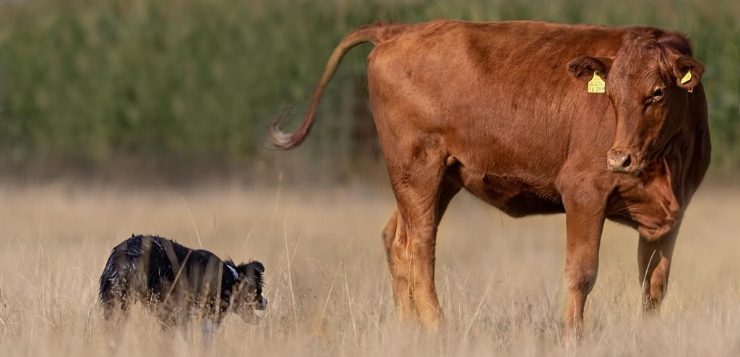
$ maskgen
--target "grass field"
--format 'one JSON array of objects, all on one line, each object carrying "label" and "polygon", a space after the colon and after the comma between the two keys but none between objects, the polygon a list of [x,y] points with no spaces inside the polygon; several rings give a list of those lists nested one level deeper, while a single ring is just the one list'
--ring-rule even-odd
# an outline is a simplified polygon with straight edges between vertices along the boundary
[{"label": "grass field", "polygon": [[[687,213],[675,255],[671,284],[661,318],[645,320],[639,314],[639,280],[636,265],[636,232],[608,223],[602,243],[600,277],[587,306],[586,336],[578,348],[570,349],[560,346],[560,316],[564,306],[562,269],[564,258],[564,216],[548,216],[514,220],[464,194],[457,198],[443,221],[438,239],[437,284],[449,327],[435,337],[396,323],[389,278],[379,234],[395,204],[389,188],[358,186],[317,190],[294,187],[204,187],[179,190],[129,189],[93,185],[51,184],[42,186],[0,186],[0,356],[202,355],[335,356],[509,355],[648,356],[725,356],[740,355],[740,189],[702,187]],[[97,281],[111,247],[133,233],[155,233],[241,261],[259,258],[265,265],[269,306],[260,325],[247,325],[234,315],[227,318],[212,344],[204,344],[199,334],[164,332],[144,310],[135,310],[115,348],[111,347],[96,300]]]}]

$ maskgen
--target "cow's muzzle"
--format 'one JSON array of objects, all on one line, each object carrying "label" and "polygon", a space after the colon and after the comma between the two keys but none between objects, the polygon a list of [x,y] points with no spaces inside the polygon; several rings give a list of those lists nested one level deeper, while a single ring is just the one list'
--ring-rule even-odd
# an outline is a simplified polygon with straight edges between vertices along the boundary
[{"label": "cow's muzzle", "polygon": [[608,168],[611,172],[633,174],[638,175],[642,171],[639,159],[636,155],[625,149],[611,149],[607,154],[607,164]]}]

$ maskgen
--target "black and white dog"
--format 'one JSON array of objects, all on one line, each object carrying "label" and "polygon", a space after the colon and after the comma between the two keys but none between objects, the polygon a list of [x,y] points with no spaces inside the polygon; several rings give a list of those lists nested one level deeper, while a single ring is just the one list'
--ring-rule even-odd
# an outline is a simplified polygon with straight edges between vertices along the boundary
[{"label": "black and white dog", "polygon": [[257,323],[259,319],[254,310],[265,310],[268,301],[262,296],[264,265],[257,261],[236,265],[230,260],[223,261],[209,251],[191,249],[163,237],[146,235],[133,235],[113,249],[100,278],[99,298],[103,306],[105,319],[109,319],[119,313],[125,316],[129,306],[137,300],[152,309],[165,326],[181,325],[193,317],[201,318],[209,331],[218,326],[227,311],[234,311],[248,323]]}]

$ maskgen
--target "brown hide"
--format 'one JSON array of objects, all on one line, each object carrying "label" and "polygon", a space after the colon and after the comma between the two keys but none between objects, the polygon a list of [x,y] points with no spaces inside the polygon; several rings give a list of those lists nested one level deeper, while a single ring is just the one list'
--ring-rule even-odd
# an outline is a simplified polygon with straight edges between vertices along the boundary
[{"label": "brown hide", "polygon": [[[645,310],[657,311],[666,286],[673,246],[685,208],[708,168],[710,150],[706,101],[700,80],[704,66],[691,56],[691,45],[683,35],[647,27],[616,28],[525,22],[478,23],[440,20],[417,24],[371,24],[348,34],[335,50],[320,81],[303,124],[295,133],[287,134],[280,130],[288,116],[279,117],[269,132],[276,146],[287,150],[300,144],[311,129],[320,96],[345,53],[358,44],[371,41],[375,46],[368,59],[368,85],[373,115],[398,206],[383,232],[397,306],[402,320],[419,318],[427,327],[439,328],[444,322],[434,287],[434,254],[437,226],[451,198],[463,188],[512,216],[566,212],[567,242],[565,273],[568,286],[568,304],[565,319],[568,336],[577,336],[582,320],[585,301],[596,280],[600,239],[605,218],[635,227],[641,236],[638,257],[641,279],[646,277]],[[589,93],[587,89],[596,72],[606,84],[604,93]]]}]

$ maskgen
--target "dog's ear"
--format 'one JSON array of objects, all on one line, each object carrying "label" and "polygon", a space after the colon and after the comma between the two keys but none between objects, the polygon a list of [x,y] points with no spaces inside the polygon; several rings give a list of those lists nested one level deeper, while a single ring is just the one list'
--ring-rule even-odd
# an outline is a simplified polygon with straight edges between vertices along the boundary
[{"label": "dog's ear", "polygon": [[257,261],[252,261],[251,263],[239,265],[238,268],[240,275],[244,277],[249,285],[252,286],[261,288],[263,285],[263,278],[262,276],[265,270],[264,266],[261,262]]}]

